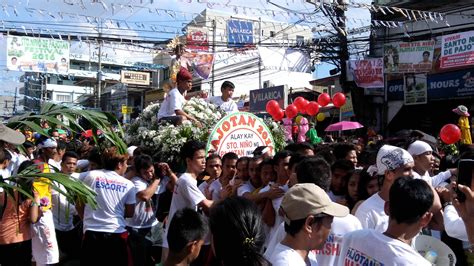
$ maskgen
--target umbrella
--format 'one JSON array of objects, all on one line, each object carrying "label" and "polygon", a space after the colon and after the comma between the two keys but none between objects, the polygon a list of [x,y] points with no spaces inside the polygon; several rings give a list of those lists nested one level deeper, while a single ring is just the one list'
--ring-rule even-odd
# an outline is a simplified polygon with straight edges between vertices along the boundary
[{"label": "umbrella", "polygon": [[329,125],[325,130],[327,132],[336,131],[340,131],[351,130],[360,128],[364,127],[363,125],[357,122],[347,121],[342,121],[337,123]]}]

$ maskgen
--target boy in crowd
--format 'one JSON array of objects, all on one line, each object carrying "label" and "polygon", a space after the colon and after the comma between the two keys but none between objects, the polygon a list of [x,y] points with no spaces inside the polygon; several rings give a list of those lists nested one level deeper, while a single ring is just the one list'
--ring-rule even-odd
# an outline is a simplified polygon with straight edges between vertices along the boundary
[{"label": "boy in crowd", "polygon": [[222,172],[218,179],[212,182],[208,189],[211,196],[211,200],[215,201],[217,200],[221,200],[221,192],[223,189],[227,190],[231,190],[230,182],[234,177],[236,173],[236,166],[238,158],[238,155],[232,152],[230,152],[225,154],[222,158]]},{"label": "boy in crowd", "polygon": [[[65,196],[55,190],[52,189],[53,215],[58,245],[61,252],[60,260],[62,263],[67,260],[79,258],[79,253],[81,241],[79,227],[74,226],[74,218],[77,214],[75,206],[69,202]],[[77,179],[79,175],[75,172],[77,168],[78,155],[74,152],[69,151],[64,153],[61,160],[61,174],[69,175],[71,179]],[[65,188],[60,185],[63,190]]]},{"label": "boy in crowd", "polygon": [[209,98],[209,102],[217,106],[222,110],[228,113],[238,112],[239,111],[237,105],[233,100],[232,97],[235,87],[235,86],[232,82],[228,81],[224,81],[222,85],[221,84],[221,89],[222,95]]},{"label": "boy in crowd", "polygon": [[221,176],[222,168],[222,162],[220,157],[217,153],[213,153],[206,158],[206,174],[207,172],[209,178],[207,180],[203,180],[203,181],[198,187],[203,194],[206,195],[207,199],[211,199],[212,198],[205,194],[207,193],[205,192],[209,190],[209,186],[216,180]]},{"label": "boy in crowd", "polygon": [[389,217],[388,227],[386,231],[382,233],[374,230],[360,230],[345,235],[343,240],[341,256],[338,261],[337,265],[411,265],[431,265],[431,263],[422,257],[411,245],[412,240],[430,221],[433,215],[429,210],[433,203],[434,195],[429,185],[425,182],[421,180],[408,177],[399,177],[392,183],[389,193],[389,201],[385,202],[384,209]]},{"label": "boy in crowd", "polygon": [[388,201],[390,189],[395,180],[403,176],[412,177],[413,175],[412,171],[414,166],[414,161],[411,155],[405,150],[401,148],[389,145],[385,145],[380,148],[377,154],[376,162],[378,174],[384,176],[380,192],[376,193],[363,202],[356,211],[355,215],[360,221],[364,229],[374,229],[379,232],[383,232],[387,229],[389,217],[387,215],[384,210],[385,201]]},{"label": "boy in crowd", "polygon": [[[205,145],[204,143],[192,140],[185,143],[181,149],[181,157],[186,163],[186,172],[179,177],[175,186],[169,212],[168,220],[171,221],[176,212],[184,208],[190,208],[196,211],[198,207],[201,207],[206,213],[212,205],[213,201],[207,199],[197,186],[197,178],[205,169]],[[162,261],[166,261],[169,249],[167,238],[169,227],[168,225],[165,231],[163,244]]]},{"label": "boy in crowd", "polygon": [[204,239],[208,232],[208,225],[205,218],[194,210],[187,208],[185,208],[177,211],[174,215],[170,223],[167,238],[169,246],[169,254],[163,266],[188,265],[199,256],[201,247],[204,243]]},{"label": "boy in crowd", "polygon": [[328,236],[331,229],[331,225],[334,217],[343,217],[349,214],[349,209],[342,205],[332,202],[326,193],[319,187],[313,184],[305,183],[307,184],[297,184],[290,189],[288,191],[283,198],[281,206],[281,211],[284,215],[286,237],[275,247],[269,259],[273,266],[285,266],[289,265],[302,266],[311,265],[308,256],[311,250],[322,248]]},{"label": "boy in crowd", "polygon": [[350,161],[345,159],[341,159],[336,161],[331,167],[332,174],[330,191],[328,193],[329,197],[335,202],[340,200],[345,199],[345,191],[346,183],[349,178],[352,174],[354,170],[354,164]]}]

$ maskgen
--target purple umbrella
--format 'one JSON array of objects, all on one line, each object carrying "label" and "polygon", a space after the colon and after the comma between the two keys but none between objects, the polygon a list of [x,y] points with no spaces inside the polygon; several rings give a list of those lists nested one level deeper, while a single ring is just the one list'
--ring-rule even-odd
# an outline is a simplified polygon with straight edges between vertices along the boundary
[{"label": "purple umbrella", "polygon": [[337,131],[341,131],[357,129],[364,127],[363,125],[357,122],[347,121],[342,121],[337,123],[329,125],[325,130],[327,132]]}]

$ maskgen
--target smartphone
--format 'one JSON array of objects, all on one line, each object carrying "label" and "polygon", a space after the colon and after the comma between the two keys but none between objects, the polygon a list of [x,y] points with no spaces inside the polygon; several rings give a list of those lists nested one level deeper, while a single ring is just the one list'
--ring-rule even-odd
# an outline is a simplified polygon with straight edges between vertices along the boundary
[{"label": "smartphone", "polygon": [[[471,187],[471,181],[473,177],[474,171],[474,160],[472,159],[461,159],[458,164],[458,169],[457,184],[466,185],[464,186]],[[465,194],[460,191],[460,190],[456,188],[457,198],[460,202],[464,202],[466,198]]]}]

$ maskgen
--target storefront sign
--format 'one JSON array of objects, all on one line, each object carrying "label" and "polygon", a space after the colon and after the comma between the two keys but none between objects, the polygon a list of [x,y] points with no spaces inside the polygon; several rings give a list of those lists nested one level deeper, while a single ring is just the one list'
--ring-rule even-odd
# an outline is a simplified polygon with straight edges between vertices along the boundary
[{"label": "storefront sign", "polygon": [[279,104],[282,109],[286,108],[287,99],[287,95],[288,95],[286,86],[281,85],[281,86],[270,87],[265,89],[253,90],[250,91],[250,97],[249,108],[251,112],[266,112],[266,105],[268,101],[272,100],[276,100]]},{"label": "storefront sign", "polygon": [[354,80],[359,87],[366,88],[379,88],[384,87],[383,61],[382,58],[375,58],[377,59],[355,60],[349,60],[349,68],[352,74],[353,74]]},{"label": "storefront sign", "polygon": [[146,72],[128,71],[121,71],[121,82],[124,83],[128,84],[145,85],[149,85],[150,83],[150,73]]},{"label": "storefront sign", "polygon": [[274,154],[274,141],[271,132],[262,120],[253,114],[244,112],[237,112],[228,115],[221,119],[213,129],[210,135],[206,148],[206,153],[214,151],[222,157],[225,154],[229,152],[233,152],[240,156],[252,156],[252,152],[259,146],[268,146],[272,154]]},{"label": "storefront sign", "polygon": [[435,41],[429,40],[425,41],[392,43],[384,46],[384,69],[385,73],[415,73],[430,72],[432,69],[432,64]]},{"label": "storefront sign", "polygon": [[7,68],[11,70],[35,72],[42,72],[60,74],[67,74],[69,69],[69,43],[66,41],[51,39],[26,37],[20,36],[7,36]]},{"label": "storefront sign", "polygon": [[404,77],[405,80],[404,85],[404,104],[406,105],[427,104],[427,74],[405,74]]},{"label": "storefront sign", "polygon": [[[428,100],[438,100],[474,98],[474,69],[469,69],[445,73],[429,75],[427,77],[427,96]],[[404,100],[404,79],[399,79],[395,80],[387,81],[387,97],[389,101]]]},{"label": "storefront sign", "polygon": [[199,51],[206,51],[206,53],[209,49],[208,34],[208,32],[206,28],[201,28],[188,26],[187,28],[186,45],[186,49],[190,50]]},{"label": "storefront sign", "polygon": [[467,31],[469,32],[464,32],[447,35],[442,37],[442,50],[440,67],[443,69],[456,67],[460,67],[474,64],[474,31]]},{"label": "storefront sign", "polygon": [[227,23],[227,27],[228,47],[235,47],[240,48],[246,46],[253,45],[253,22],[249,21],[237,20],[229,20]]}]

